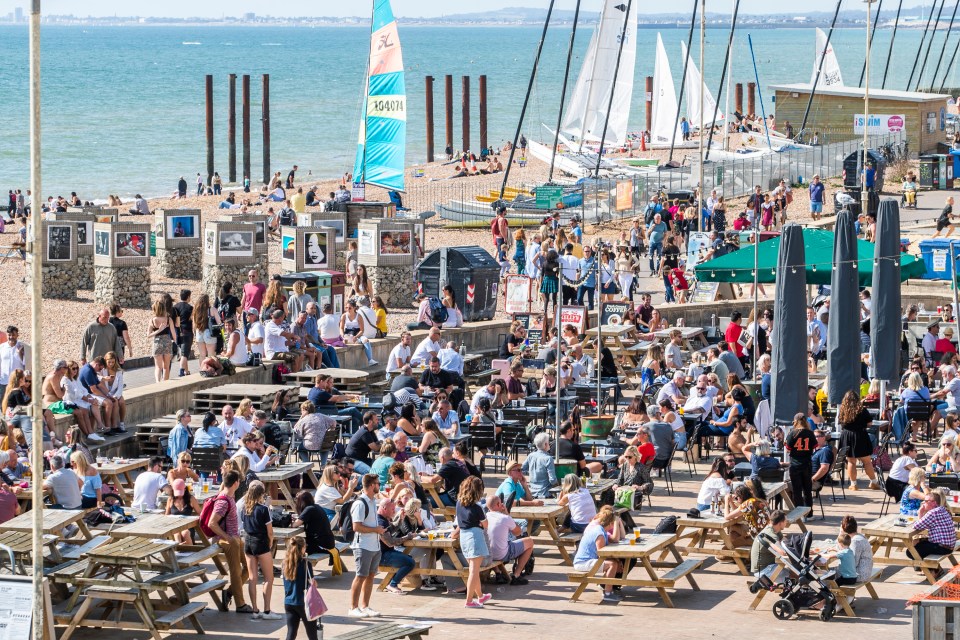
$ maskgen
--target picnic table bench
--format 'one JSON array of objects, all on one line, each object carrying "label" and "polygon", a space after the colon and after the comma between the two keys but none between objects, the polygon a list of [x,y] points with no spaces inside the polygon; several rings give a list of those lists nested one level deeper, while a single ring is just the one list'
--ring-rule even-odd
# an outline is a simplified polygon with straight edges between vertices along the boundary
[{"label": "picnic table bench", "polygon": [[385,623],[365,627],[336,636],[332,640],[399,640],[405,638],[412,640],[421,640],[422,636],[427,635],[432,625],[416,623],[409,624]]},{"label": "picnic table bench", "polygon": [[[404,541],[405,552],[409,553],[411,549],[418,548],[425,549],[427,554],[426,568],[416,566],[407,576],[425,576],[458,577],[466,583],[470,570],[461,562],[458,554],[459,548],[459,540],[449,537],[452,529],[445,530],[435,530],[409,540]],[[384,591],[399,569],[395,567],[382,565],[377,570],[385,574],[378,587],[378,591]],[[454,569],[436,568],[438,557],[440,551],[444,551],[453,565]],[[481,574],[503,567],[503,561],[492,561],[480,567]],[[428,535],[433,533],[433,539]]]},{"label": "picnic table bench", "polygon": [[285,463],[275,467],[269,467],[258,474],[258,479],[269,489],[271,484],[277,484],[280,494],[272,503],[279,505],[285,505],[292,509],[295,505],[295,495],[290,485],[290,479],[301,475],[305,475],[314,488],[319,488],[320,483],[314,472],[314,462],[298,463]]},{"label": "picnic table bench", "polygon": [[559,533],[557,521],[565,515],[566,507],[555,504],[546,504],[542,506],[525,506],[515,505],[511,511],[511,516],[516,519],[525,519],[528,523],[527,531],[531,531],[535,522],[540,521],[548,534],[549,541],[544,542],[542,537],[534,538],[534,543],[551,544],[557,547],[565,564],[572,565],[573,561],[567,548]]},{"label": "picnic table bench", "polygon": [[[914,531],[912,522],[900,524],[900,514],[891,514],[868,523],[862,527],[861,532],[870,542],[873,549],[875,564],[913,567],[919,569],[931,584],[935,584],[937,580],[936,571],[940,569],[944,559],[948,560],[950,568],[956,566],[958,562],[955,556],[957,546],[949,553],[921,558],[916,549],[916,543],[925,537],[925,531]],[[906,557],[891,557],[891,552],[903,550]]]},{"label": "picnic table bench", "polygon": [[128,505],[132,504],[134,481],[130,474],[139,469],[146,469],[149,463],[149,458],[135,458],[131,459],[116,458],[97,463],[96,467],[104,484],[112,484],[116,493],[121,497],[124,504]]},{"label": "picnic table bench", "polygon": [[[11,567],[11,573],[19,573],[26,576],[26,566],[30,565],[33,557],[32,537],[16,531],[2,531],[0,535],[0,544],[9,548],[13,555],[13,561],[15,566]],[[63,562],[57,547],[58,535],[43,534],[41,539],[43,547],[48,550],[49,560],[55,565]],[[4,562],[5,554],[0,554],[0,562]]]}]

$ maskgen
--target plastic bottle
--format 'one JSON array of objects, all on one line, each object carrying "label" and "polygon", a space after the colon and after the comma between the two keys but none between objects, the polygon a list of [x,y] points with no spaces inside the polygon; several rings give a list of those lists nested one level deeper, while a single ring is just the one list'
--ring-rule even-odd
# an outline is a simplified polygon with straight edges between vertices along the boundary
[{"label": "plastic bottle", "polygon": [[463,343],[462,341],[459,349],[459,353],[461,357],[465,357],[466,355],[466,347],[464,341]]},{"label": "plastic bottle", "polygon": [[952,464],[950,460],[948,459],[945,464],[945,471],[949,474],[952,470]]}]

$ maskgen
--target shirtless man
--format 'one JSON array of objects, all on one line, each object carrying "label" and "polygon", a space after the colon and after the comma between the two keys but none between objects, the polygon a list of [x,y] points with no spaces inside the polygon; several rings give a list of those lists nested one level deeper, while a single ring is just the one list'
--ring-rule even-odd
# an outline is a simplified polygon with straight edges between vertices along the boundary
[{"label": "shirtless man", "polygon": [[[52,408],[63,409],[62,403],[64,391],[61,385],[61,381],[67,372],[68,364],[64,359],[56,359],[53,364],[53,371],[46,375],[42,383],[41,391],[44,423],[46,428],[50,434],[54,434],[54,416]],[[83,409],[77,408],[74,412],[78,425],[85,434],[90,433],[89,413]]]}]

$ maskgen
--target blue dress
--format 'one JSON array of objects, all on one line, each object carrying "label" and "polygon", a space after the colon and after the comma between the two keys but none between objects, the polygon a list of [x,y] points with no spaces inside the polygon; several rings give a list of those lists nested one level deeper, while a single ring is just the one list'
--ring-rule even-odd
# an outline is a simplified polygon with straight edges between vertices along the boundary
[{"label": "blue dress", "polygon": [[900,515],[916,515],[922,503],[922,499],[910,497],[910,493],[913,487],[908,486],[903,493],[900,504]]}]

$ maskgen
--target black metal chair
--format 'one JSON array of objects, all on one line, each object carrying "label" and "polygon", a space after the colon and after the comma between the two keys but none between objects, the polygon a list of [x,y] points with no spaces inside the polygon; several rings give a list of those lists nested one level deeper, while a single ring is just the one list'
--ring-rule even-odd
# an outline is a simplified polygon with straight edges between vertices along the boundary
[{"label": "black metal chair", "polygon": [[659,472],[661,476],[665,478],[667,491],[668,495],[673,495],[673,484],[671,472],[672,463],[677,449],[676,443],[674,442],[669,455],[666,459],[654,459],[651,469]]},{"label": "black metal chair", "polygon": [[507,460],[507,456],[499,452],[495,429],[495,425],[491,424],[480,423],[480,424],[471,425],[470,433],[474,447],[486,451],[482,453],[479,463],[479,467],[482,474],[485,470],[488,459],[493,462],[493,472],[505,472],[505,468]]},{"label": "black metal chair", "polygon": [[210,475],[219,472],[224,456],[222,448],[218,447],[195,447],[191,450],[192,458],[192,468],[199,474]]},{"label": "black metal chair", "polygon": [[698,443],[702,425],[698,424],[688,438],[686,446],[684,449],[684,458],[688,465],[688,470],[692,478],[696,473],[696,455],[694,450]]},{"label": "black metal chair", "polygon": [[931,441],[931,419],[936,406],[931,402],[916,401],[906,403],[905,407],[907,420],[910,425],[909,432],[913,433],[915,423],[925,427],[927,440]]}]

